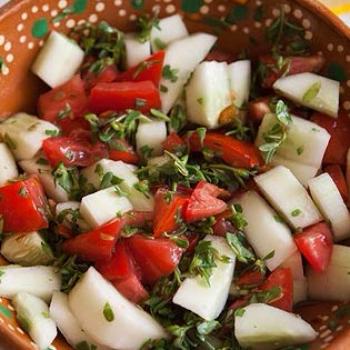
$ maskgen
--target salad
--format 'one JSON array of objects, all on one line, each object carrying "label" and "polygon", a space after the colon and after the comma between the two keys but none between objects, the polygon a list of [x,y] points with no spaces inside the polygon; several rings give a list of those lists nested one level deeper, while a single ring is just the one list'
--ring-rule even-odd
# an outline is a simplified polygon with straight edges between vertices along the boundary
[{"label": "salad", "polygon": [[10,264],[0,268],[0,297],[12,299],[19,323],[40,349],[47,349],[59,332],[74,349],[158,350],[165,349],[300,349],[317,338],[317,330],[295,313],[295,305],[306,300],[348,301],[350,294],[350,248],[342,242],[350,237],[350,216],[348,207],[350,176],[350,120],[339,108],[340,83],[323,75],[326,62],[323,56],[310,51],[301,28],[282,14],[265,31],[269,45],[264,55],[252,59],[244,50],[238,58],[216,48],[217,37],[207,33],[189,33],[180,15],[160,19],[146,15],[138,17],[136,33],[124,33],[105,22],[77,26],[68,36],[52,31],[32,65],[32,71],[51,88],[39,97],[37,116],[19,112],[0,123],[0,193],[1,253]]}]

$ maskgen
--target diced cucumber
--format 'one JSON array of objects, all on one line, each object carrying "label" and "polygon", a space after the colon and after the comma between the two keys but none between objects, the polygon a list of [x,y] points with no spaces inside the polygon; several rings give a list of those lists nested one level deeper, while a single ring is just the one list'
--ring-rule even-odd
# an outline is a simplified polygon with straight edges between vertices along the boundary
[{"label": "diced cucumber", "polygon": [[4,238],[1,244],[1,253],[9,262],[19,264],[23,266],[45,265],[51,262],[54,257],[50,247],[48,245],[38,232],[31,232],[29,233],[24,233],[10,234]]},{"label": "diced cucumber", "polygon": [[[289,224],[295,229],[306,227],[321,221],[322,217],[306,190],[288,168],[282,166],[278,166],[262,174],[257,176],[254,179],[259,188],[267,199],[275,209],[277,211],[282,214]],[[278,187],[276,191],[276,183]]]},{"label": "diced cucumber", "polygon": [[148,314],[125,298],[92,267],[82,276],[82,277],[69,294],[69,304],[72,312],[77,319],[82,328],[89,336],[100,344],[111,347],[115,349],[132,350],[138,349],[149,339],[159,339],[167,336],[163,328]]},{"label": "diced cucumber", "polygon": [[233,97],[233,101],[234,105],[240,108],[248,102],[250,94],[251,76],[251,62],[248,60],[242,60],[234,62],[228,65],[228,72],[230,84],[231,93]]},{"label": "diced cucumber", "polygon": [[57,336],[57,330],[55,322],[50,318],[49,309],[45,302],[39,298],[28,293],[23,292],[16,295],[13,300],[13,304],[15,308],[17,320],[21,326],[30,336],[40,350],[46,350]]},{"label": "diced cucumber", "polygon": [[297,249],[292,237],[291,232],[287,225],[283,223],[278,215],[266,202],[263,198],[253,191],[248,191],[241,196],[235,199],[234,203],[239,204],[243,211],[243,215],[248,224],[244,229],[248,241],[256,253],[261,259],[273,252],[273,256],[269,259],[266,260],[266,266],[272,271],[293,254]]},{"label": "diced cucumber", "polygon": [[143,122],[138,125],[138,128],[135,136],[136,140],[136,144],[138,153],[142,156],[143,150],[147,147],[150,151],[153,156],[158,156],[162,154],[162,142],[166,140],[167,134],[167,129],[165,121],[151,121],[149,122]]},{"label": "diced cucumber", "polygon": [[293,280],[293,303],[296,304],[300,302],[305,301],[308,299],[308,280],[305,278],[298,280]]},{"label": "diced cucumber", "polygon": [[196,68],[186,88],[186,99],[188,118],[191,122],[211,128],[215,128],[219,127],[219,120],[221,112],[232,104],[230,88],[228,76],[227,63],[211,62],[203,62]]},{"label": "diced cucumber", "polygon": [[330,222],[335,241],[339,241],[350,237],[350,213],[336,185],[331,177],[328,173],[324,173],[314,178],[309,181],[309,187],[312,198],[325,218]]},{"label": "diced cucumber", "polygon": [[153,211],[154,207],[154,200],[153,196],[150,192],[146,193],[141,193],[138,189],[139,180],[132,169],[125,163],[121,161],[115,161],[107,159],[102,159],[91,166],[84,169],[81,174],[86,180],[90,184],[96,189],[100,189],[103,179],[110,174],[121,180],[119,187],[128,194],[128,198],[136,211]]},{"label": "diced cucumber", "polygon": [[273,87],[277,93],[288,98],[294,102],[301,105],[326,114],[337,119],[339,108],[340,82],[326,78],[313,73],[302,73],[300,74],[292,75],[280,78],[274,83]]},{"label": "diced cucumber", "polygon": [[62,202],[57,204],[55,208],[55,212],[56,220],[61,223],[61,219],[64,225],[71,228],[75,225],[78,225],[82,232],[87,231],[91,228],[87,223],[80,215],[80,202],[70,201]]},{"label": "diced cucumber", "polygon": [[82,330],[80,325],[78,321],[72,312],[69,306],[68,300],[68,296],[61,292],[54,292],[51,302],[49,312],[50,310],[50,317],[55,321],[58,328],[66,340],[72,347],[77,348],[85,343],[89,345],[88,349],[104,350],[107,347],[100,346],[93,340]]},{"label": "diced cucumber", "polygon": [[268,305],[258,303],[249,305],[241,310],[240,315],[235,316],[235,335],[239,343],[242,347],[254,350],[269,350],[280,349],[285,346],[300,345],[313,341],[317,337],[317,333],[311,326],[311,325],[296,315]]},{"label": "diced cucumber", "polygon": [[159,22],[158,26],[152,28],[151,35],[151,43],[153,52],[165,49],[170,43],[176,40],[181,39],[188,36],[188,31],[185,24],[180,15],[176,14],[168,17],[162,18]]},{"label": "diced cucumber", "polygon": [[167,77],[163,77],[160,82],[162,107],[163,112],[167,114],[181,94],[184,86],[188,80],[191,74],[199,63],[205,58],[215,43],[217,39],[215,36],[204,33],[197,33],[192,35],[175,41],[168,46],[166,50],[166,54],[164,62],[164,66],[172,70],[176,73],[174,79],[167,79]]},{"label": "diced cucumber", "polygon": [[[61,284],[60,276],[56,268],[49,266],[42,266],[24,267],[16,265],[8,265],[9,266],[0,267],[0,297],[3,297],[11,299],[18,293],[25,292],[32,294],[46,301],[50,300],[54,291],[60,290]],[[11,267],[15,266],[15,268]]]},{"label": "diced cucumber", "polygon": [[143,43],[139,41],[136,35],[134,34],[128,34],[125,35],[125,39],[126,61],[127,68],[133,67],[144,61],[146,59],[151,55],[151,48],[150,41],[147,41]]},{"label": "diced cucumber", "polygon": [[63,84],[73,77],[73,76],[79,68],[83,61],[84,57],[84,52],[75,42],[64,35],[55,31],[52,31],[38,55],[32,67],[33,73],[40,77],[43,81],[53,88]]},{"label": "diced cucumber", "polygon": [[225,256],[229,258],[229,262],[224,262],[216,261],[217,267],[213,268],[209,281],[210,283],[210,287],[203,278],[199,276],[186,278],[182,283],[173,298],[173,303],[174,303],[198,315],[206,320],[213,320],[219,316],[225,305],[229,294],[230,287],[233,277],[235,265],[235,256],[233,252],[226,242],[225,238],[212,236],[208,236],[204,239],[211,242],[212,247],[216,249],[220,256]]},{"label": "diced cucumber", "polygon": [[49,137],[52,132],[58,132],[58,128],[49,122],[39,119],[36,117],[23,113],[17,113],[0,124],[0,136],[7,144],[17,160],[32,159],[42,147],[42,142]]},{"label": "diced cucumber", "polygon": [[350,247],[339,245],[333,245],[333,251],[330,263],[328,267],[324,272],[320,273],[313,271],[309,266],[306,273],[308,282],[308,289],[309,299],[313,300],[334,301],[342,301],[346,302],[350,301]]},{"label": "diced cucumber", "polygon": [[82,198],[80,209],[80,213],[82,217],[91,227],[95,228],[100,226],[104,224],[122,214],[133,209],[131,202],[124,196],[119,194],[119,190],[115,187],[109,187],[109,188],[95,192]]},{"label": "diced cucumber", "polygon": [[19,162],[20,167],[28,174],[37,174],[43,186],[48,197],[53,199],[58,202],[63,202],[68,201],[68,193],[56,182],[54,177],[52,174],[52,169],[48,163],[46,165],[45,159],[39,156],[29,160],[23,160]]},{"label": "diced cucumber", "polygon": [[5,185],[7,181],[15,178],[18,176],[18,172],[15,160],[8,146],[4,143],[0,143],[0,161],[1,159],[0,166],[0,186],[1,186]]}]

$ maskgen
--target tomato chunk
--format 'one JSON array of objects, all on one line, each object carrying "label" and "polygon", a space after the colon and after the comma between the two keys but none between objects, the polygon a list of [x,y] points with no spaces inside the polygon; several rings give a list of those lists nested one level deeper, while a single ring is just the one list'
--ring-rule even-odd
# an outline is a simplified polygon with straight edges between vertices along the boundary
[{"label": "tomato chunk", "polygon": [[235,282],[236,285],[240,287],[248,287],[250,288],[257,287],[263,283],[265,279],[265,275],[260,271],[256,270],[251,270],[242,274]]},{"label": "tomato chunk", "polygon": [[335,164],[333,165],[329,165],[324,168],[324,171],[328,173],[332,178],[336,185],[344,201],[347,202],[349,196],[347,183],[343,172],[340,166]]},{"label": "tomato chunk", "polygon": [[248,114],[249,118],[255,122],[261,122],[266,114],[271,112],[270,105],[270,98],[268,97],[262,97],[257,99],[250,102],[249,101],[248,108]]},{"label": "tomato chunk", "polygon": [[138,164],[140,160],[138,155],[134,150],[132,146],[126,141],[121,139],[115,139],[111,144],[111,148],[109,152],[109,158],[116,161],[120,160],[127,163],[132,164]]},{"label": "tomato chunk", "polygon": [[210,61],[225,62],[230,63],[235,61],[237,57],[232,54],[232,53],[225,51],[217,49],[212,49],[205,59],[205,61]]},{"label": "tomato chunk", "polygon": [[175,230],[179,227],[179,219],[181,220],[182,216],[182,212],[184,207],[189,200],[188,196],[180,193],[176,193],[169,196],[169,190],[163,188],[159,188],[156,193],[155,196],[154,221],[153,230],[154,237],[159,237],[165,232],[169,233]]},{"label": "tomato chunk", "polygon": [[350,146],[350,120],[346,113],[340,113],[337,119],[335,119],[320,113],[314,113],[311,118],[311,120],[320,126],[324,128],[330,133],[331,137],[324,157],[323,162],[327,164],[339,164],[344,165],[346,162],[346,155],[348,150]]},{"label": "tomato chunk", "polygon": [[3,228],[4,232],[27,232],[39,230],[48,227],[48,220],[46,215],[48,211],[47,202],[44,192],[39,180],[35,175],[27,179],[10,183],[0,188],[0,216],[3,220]]},{"label": "tomato chunk", "polygon": [[253,144],[235,139],[229,136],[213,132],[207,133],[202,144],[198,134],[199,133],[193,132],[189,139],[190,147],[192,151],[197,152],[201,151],[204,146],[215,152],[217,156],[222,158],[224,162],[234,167],[243,168],[251,168],[262,165],[263,163],[260,153],[257,148]]},{"label": "tomato chunk", "polygon": [[261,285],[259,289],[263,291],[270,290],[276,287],[280,289],[280,295],[276,299],[269,302],[270,305],[281,309],[287,311],[291,312],[293,307],[293,280],[292,273],[290,268],[278,268],[272,272],[265,282]]},{"label": "tomato chunk", "polygon": [[74,255],[75,254],[86,260],[92,261],[107,260],[111,258],[116,241],[118,238],[124,224],[123,220],[118,218],[113,220],[98,228],[78,235],[73,238],[66,240],[63,244],[63,249],[66,253]]},{"label": "tomato chunk", "polygon": [[180,261],[183,251],[175,243],[168,239],[163,238],[153,239],[137,234],[128,239],[128,243],[131,252],[138,265],[140,268],[142,276],[142,281],[148,284],[152,284],[162,277],[167,276],[173,272]]},{"label": "tomato chunk", "polygon": [[173,153],[175,153],[179,151],[182,151],[186,146],[186,144],[178,134],[174,132],[171,132],[168,136],[166,140],[162,143],[163,149]]},{"label": "tomato chunk", "polygon": [[163,64],[165,55],[165,51],[159,51],[154,54],[147,59],[136,66],[131,68],[125,72],[119,75],[117,81],[152,81],[157,88],[158,88],[160,80],[162,76]]},{"label": "tomato chunk", "polygon": [[42,118],[51,122],[57,122],[60,126],[61,120],[68,118],[73,119],[81,117],[87,110],[88,101],[83,80],[81,79],[80,75],[75,75],[71,80],[61,86],[55,88],[46,93],[42,94],[39,98],[38,105],[39,114]]},{"label": "tomato chunk", "polygon": [[324,221],[304,229],[301,233],[297,233],[294,237],[295,242],[298,248],[301,253],[306,259],[310,265],[315,271],[319,272],[323,272],[328,266],[332,255],[333,247],[332,233],[329,227]]},{"label": "tomato chunk", "polygon": [[119,292],[126,298],[130,301],[136,304],[138,304],[148,299],[149,295],[147,291],[143,286],[141,282],[135,275],[132,275],[122,280],[116,280],[112,282],[112,283]]},{"label": "tomato chunk", "polygon": [[221,193],[221,189],[214,185],[208,183],[204,181],[200,181],[196,186],[191,196],[187,205],[184,210],[184,217],[187,222],[192,222],[200,220],[206,218],[210,216],[219,214],[226,210],[227,206],[225,202],[217,198]]},{"label": "tomato chunk", "polygon": [[103,68],[99,73],[95,73],[90,71],[88,71],[84,77],[85,85],[88,90],[89,90],[93,87],[99,83],[109,83],[117,80],[119,73],[117,67],[113,64]]},{"label": "tomato chunk", "polygon": [[101,83],[97,84],[91,91],[89,101],[89,105],[92,111],[96,113],[100,113],[108,111],[124,111],[128,109],[136,109],[144,113],[148,112],[153,108],[160,108],[161,105],[159,91],[152,81],[143,81],[141,82],[127,82]]}]

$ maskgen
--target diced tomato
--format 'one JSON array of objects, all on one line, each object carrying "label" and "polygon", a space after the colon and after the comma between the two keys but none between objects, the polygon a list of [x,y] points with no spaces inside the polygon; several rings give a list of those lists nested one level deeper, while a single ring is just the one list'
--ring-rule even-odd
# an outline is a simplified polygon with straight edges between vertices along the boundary
[{"label": "diced tomato", "polygon": [[158,88],[160,80],[162,76],[163,64],[165,55],[165,51],[159,51],[154,54],[147,59],[136,66],[131,68],[125,72],[119,75],[118,81],[152,81],[157,88]]},{"label": "diced tomato", "polygon": [[59,121],[58,123],[63,135],[69,136],[74,130],[90,130],[90,125],[87,120],[86,120],[82,118],[75,118],[73,119],[69,117],[68,117]]},{"label": "diced tomato", "polygon": [[324,221],[304,229],[301,233],[297,233],[294,237],[295,242],[298,248],[301,253],[306,259],[310,265],[315,271],[319,272],[323,272],[328,266],[332,255],[333,247],[332,233],[329,227]]},{"label": "diced tomato", "polygon": [[97,73],[92,72],[88,71],[84,77],[85,85],[86,89],[89,90],[93,87],[99,83],[108,83],[116,81],[119,75],[119,73],[117,68],[114,64],[104,67],[101,72]]},{"label": "diced tomato", "polygon": [[187,222],[192,222],[200,220],[206,218],[210,216],[219,214],[223,212],[227,207],[225,202],[217,198],[220,195],[221,191],[217,186],[208,183],[204,181],[200,181],[196,186],[190,198],[188,203],[184,209],[183,213],[184,217]]},{"label": "diced tomato", "polygon": [[48,209],[47,200],[39,180],[36,176],[32,176],[27,179],[10,183],[0,188],[0,216],[3,221],[3,228],[4,232],[25,232],[36,231],[48,227],[48,222],[47,215]]},{"label": "diced tomato", "polygon": [[255,122],[261,122],[264,117],[266,114],[271,112],[270,105],[270,97],[262,97],[257,99],[250,102],[249,101],[248,108],[248,114],[249,118]]},{"label": "diced tomato", "polygon": [[75,235],[74,234],[71,229],[62,223],[57,225],[56,232],[61,236],[65,238],[71,238]]},{"label": "diced tomato", "polygon": [[112,282],[112,283],[119,292],[126,298],[130,301],[136,304],[138,304],[142,302],[147,299],[148,299],[149,295],[147,291],[143,286],[141,282],[135,275],[132,275],[122,280],[116,280]]},{"label": "diced tomato", "polygon": [[61,86],[55,88],[46,93],[42,94],[39,98],[38,107],[39,113],[42,118],[51,122],[57,122],[60,126],[61,122],[60,118],[79,118],[87,111],[88,101],[85,91],[84,83],[79,75],[75,75],[71,80]]},{"label": "diced tomato", "polygon": [[93,144],[83,140],[80,140],[74,137],[63,136],[61,137],[54,137],[46,139],[43,143],[43,151],[51,166],[55,167],[62,162],[66,166],[82,166],[86,167],[103,158],[108,158],[108,150],[106,145],[100,142]]},{"label": "diced tomato", "polygon": [[236,310],[246,306],[250,303],[249,302],[250,295],[239,298],[232,303],[230,304],[229,309],[232,310]]},{"label": "diced tomato", "polygon": [[347,202],[349,196],[347,183],[343,172],[340,166],[338,165],[329,165],[324,168],[324,171],[328,173],[332,178],[336,185],[344,201]]},{"label": "diced tomato", "polygon": [[167,276],[173,272],[177,266],[181,258],[183,251],[175,243],[168,239],[164,238],[153,239],[137,234],[127,240],[132,254],[142,273],[142,281],[148,284],[152,284],[162,277]]},{"label": "diced tomato", "polygon": [[186,250],[187,253],[191,253],[194,252],[196,246],[199,240],[199,238],[198,234],[194,233],[191,233],[191,234],[187,236],[188,244],[188,246]]},{"label": "diced tomato", "polygon": [[129,225],[135,227],[140,227],[140,228],[153,222],[154,213],[153,212],[139,211],[132,211],[127,213],[126,213],[123,217],[125,224],[125,225]]},{"label": "diced tomato", "polygon": [[262,165],[263,163],[260,153],[254,144],[234,139],[233,137],[213,132],[208,132],[202,144],[198,134],[195,132],[190,135],[189,141],[190,147],[192,151],[197,152],[201,151],[205,147],[215,152],[217,156],[222,158],[224,162],[234,167],[243,168],[251,168]]},{"label": "diced tomato", "polygon": [[163,188],[159,188],[155,195],[154,222],[153,229],[153,233],[154,237],[159,237],[166,232],[169,233],[175,230],[179,227],[179,222],[182,218],[183,209],[189,199],[187,195],[176,193],[169,196],[169,190]]},{"label": "diced tomato", "polygon": [[183,140],[177,133],[173,132],[171,132],[166,139],[162,144],[164,150],[175,153],[178,151],[182,151],[186,146],[186,144]]},{"label": "diced tomato", "polygon": [[112,142],[110,151],[109,152],[109,158],[116,161],[120,160],[127,163],[134,164],[138,164],[140,160],[138,155],[134,150],[132,146],[126,141],[121,139],[117,139]]},{"label": "diced tomato", "polygon": [[229,52],[217,49],[213,49],[207,56],[205,59],[205,61],[209,61],[226,62],[230,63],[234,61],[236,58],[236,56]]},{"label": "diced tomato", "polygon": [[222,213],[216,216],[216,221],[212,228],[213,228],[213,231],[214,235],[221,236],[225,236],[227,232],[235,232],[235,229],[232,223],[228,220],[232,215],[232,211],[228,209]]},{"label": "diced tomato", "polygon": [[290,268],[278,268],[272,272],[265,282],[260,286],[259,290],[266,291],[276,287],[280,288],[280,294],[278,298],[269,302],[270,305],[281,309],[286,311],[291,312],[293,307],[293,277]]},{"label": "diced tomato", "polygon": [[320,113],[314,113],[311,118],[311,120],[320,126],[324,128],[330,133],[331,137],[324,157],[323,162],[327,164],[340,164],[344,165],[346,162],[346,155],[348,150],[350,146],[350,119],[347,114],[341,112],[337,119],[330,117]]},{"label": "diced tomato", "polygon": [[235,281],[235,285],[239,286],[240,287],[247,287],[251,288],[260,286],[264,281],[265,280],[265,276],[261,271],[255,270],[251,270],[244,273]]},{"label": "diced tomato", "polygon": [[125,222],[121,219],[117,218],[107,223],[100,227],[88,232],[83,233],[65,241],[62,246],[64,251],[69,254],[75,254],[86,260],[93,261],[106,260],[111,259],[115,244]]},{"label": "diced tomato", "polygon": [[159,91],[152,81],[143,81],[141,82],[127,82],[101,83],[97,84],[91,91],[89,101],[89,105],[92,111],[96,113],[100,113],[108,111],[124,111],[128,109],[136,109],[144,113],[148,112],[153,108],[160,108],[161,105]]}]

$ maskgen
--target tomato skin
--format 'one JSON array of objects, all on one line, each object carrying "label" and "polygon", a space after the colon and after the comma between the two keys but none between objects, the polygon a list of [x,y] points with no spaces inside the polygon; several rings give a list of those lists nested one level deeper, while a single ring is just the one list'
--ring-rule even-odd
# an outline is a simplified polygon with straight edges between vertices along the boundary
[{"label": "tomato skin", "polygon": [[157,88],[162,76],[163,66],[165,55],[165,51],[158,51],[147,59],[136,66],[132,67],[125,72],[121,73],[118,77],[117,81],[133,81],[137,82],[144,81],[152,81]]},{"label": "tomato skin", "polygon": [[60,126],[60,122],[58,118],[59,113],[69,107],[71,111],[71,118],[75,119],[81,117],[87,110],[88,104],[88,100],[86,95],[84,83],[79,74],[73,77],[70,81],[43,94],[39,98],[38,105],[39,115],[44,119],[51,122],[55,122]]},{"label": "tomato skin", "polygon": [[279,287],[281,291],[280,296],[276,300],[272,300],[272,301],[268,303],[272,306],[279,308],[286,311],[291,312],[293,308],[293,277],[290,268],[279,268],[274,270],[266,280],[258,289],[264,291],[271,289],[275,287]]},{"label": "tomato skin", "polygon": [[235,61],[236,60],[236,56],[229,52],[217,49],[213,49],[207,56],[205,59],[205,61],[210,61],[225,62],[230,63]]},{"label": "tomato skin", "polygon": [[257,287],[261,285],[264,281],[265,280],[265,276],[261,271],[255,270],[251,270],[242,274],[235,282],[236,285],[240,287]]},{"label": "tomato skin", "polygon": [[88,232],[82,233],[72,238],[65,241],[62,246],[63,250],[67,253],[73,255],[75,254],[84,259],[90,261],[109,260],[112,256],[115,244],[121,232],[124,223],[122,219],[117,218],[107,223],[100,227]]},{"label": "tomato skin", "polygon": [[325,222],[321,222],[305,229],[300,233],[294,234],[294,240],[298,248],[301,253],[306,259],[314,271],[318,272],[323,272],[328,267],[332,254],[333,248],[333,244],[332,233],[329,227]]},{"label": "tomato skin", "polygon": [[192,222],[200,220],[206,218],[210,216],[219,214],[225,211],[228,205],[223,201],[217,198],[221,193],[221,189],[214,185],[210,184],[205,181],[200,181],[196,186],[190,198],[188,203],[184,209],[183,215],[185,220],[188,222]]},{"label": "tomato skin", "polygon": [[337,119],[330,117],[320,113],[314,113],[311,118],[311,120],[320,126],[324,128],[330,133],[331,137],[327,148],[324,157],[323,162],[327,164],[335,164],[346,165],[346,155],[348,150],[350,146],[350,140],[349,136],[350,132],[350,120],[346,114],[341,112]]},{"label": "tomato skin", "polygon": [[85,86],[87,90],[90,90],[99,83],[108,83],[116,81],[118,79],[119,73],[117,67],[113,64],[108,66],[107,66],[100,72],[96,74],[96,73],[88,71],[85,75],[84,78]]},{"label": "tomato skin", "polygon": [[4,232],[27,232],[36,231],[48,227],[48,219],[46,215],[48,208],[47,200],[43,189],[39,180],[36,176],[32,176],[27,179],[10,183],[4,186],[0,187],[0,216],[3,218],[4,224],[3,228]]},{"label": "tomato skin", "polygon": [[157,238],[161,236],[165,232],[169,233],[175,230],[179,227],[179,223],[177,221],[177,217],[178,215],[182,216],[183,209],[189,200],[189,196],[179,193],[173,194],[169,204],[166,199],[166,196],[169,192],[169,190],[165,188],[159,188],[155,195],[154,221],[153,228],[153,236]]},{"label": "tomato skin", "polygon": [[262,97],[257,99],[250,102],[249,101],[248,108],[248,114],[249,118],[255,122],[261,122],[266,114],[271,112],[270,105],[270,97]]},{"label": "tomato skin", "polygon": [[136,304],[138,304],[148,299],[149,295],[147,291],[143,286],[139,279],[134,275],[129,276],[129,277],[122,280],[116,280],[112,282],[112,283],[117,290],[126,298],[130,301]]},{"label": "tomato skin", "polygon": [[116,161],[120,160],[127,163],[136,165],[139,163],[140,159],[138,155],[134,150],[132,146],[126,141],[121,139],[118,139],[113,141],[114,148],[109,150],[109,158]]},{"label": "tomato skin", "polygon": [[162,277],[167,276],[173,272],[177,266],[182,256],[183,250],[170,240],[165,238],[151,239],[142,235],[136,234],[127,240],[131,252],[136,262],[140,268],[142,276],[142,281],[147,284],[152,284]]},{"label": "tomato skin", "polygon": [[162,142],[163,149],[173,153],[175,153],[182,150],[186,147],[186,144],[178,134],[174,132],[171,132],[163,143]]},{"label": "tomato skin", "polygon": [[61,162],[66,166],[89,166],[100,159],[109,157],[107,147],[105,144],[98,142],[94,145],[84,140],[80,140],[75,137],[61,136],[63,137],[54,137],[44,140],[43,145],[43,151],[47,159],[52,167],[56,167]]},{"label": "tomato skin", "polygon": [[80,118],[71,119],[70,116],[59,121],[58,123],[63,135],[69,136],[74,130],[90,130],[90,126],[86,119]]},{"label": "tomato skin", "polygon": [[[89,108],[95,113],[102,113],[108,111],[124,111],[128,109],[136,109],[144,113],[148,112],[153,108],[159,109],[161,105],[159,91],[152,81],[143,81],[141,82],[125,82],[103,83],[97,84],[91,91],[89,99]],[[144,105],[137,108],[137,100],[144,100]]]},{"label": "tomato skin", "polygon": [[189,144],[192,151],[197,152],[202,150],[203,146],[208,148],[216,153],[229,165],[240,168],[251,168],[262,165],[263,163],[260,153],[257,148],[253,144],[235,139],[232,137],[218,133],[212,132],[208,132],[206,135],[202,146],[198,133],[192,133],[189,139]]},{"label": "tomato skin", "polygon": [[335,164],[333,165],[327,165],[324,169],[324,171],[328,173],[331,177],[335,183],[344,201],[347,202],[349,197],[348,188],[346,180],[343,172],[340,166]]}]

